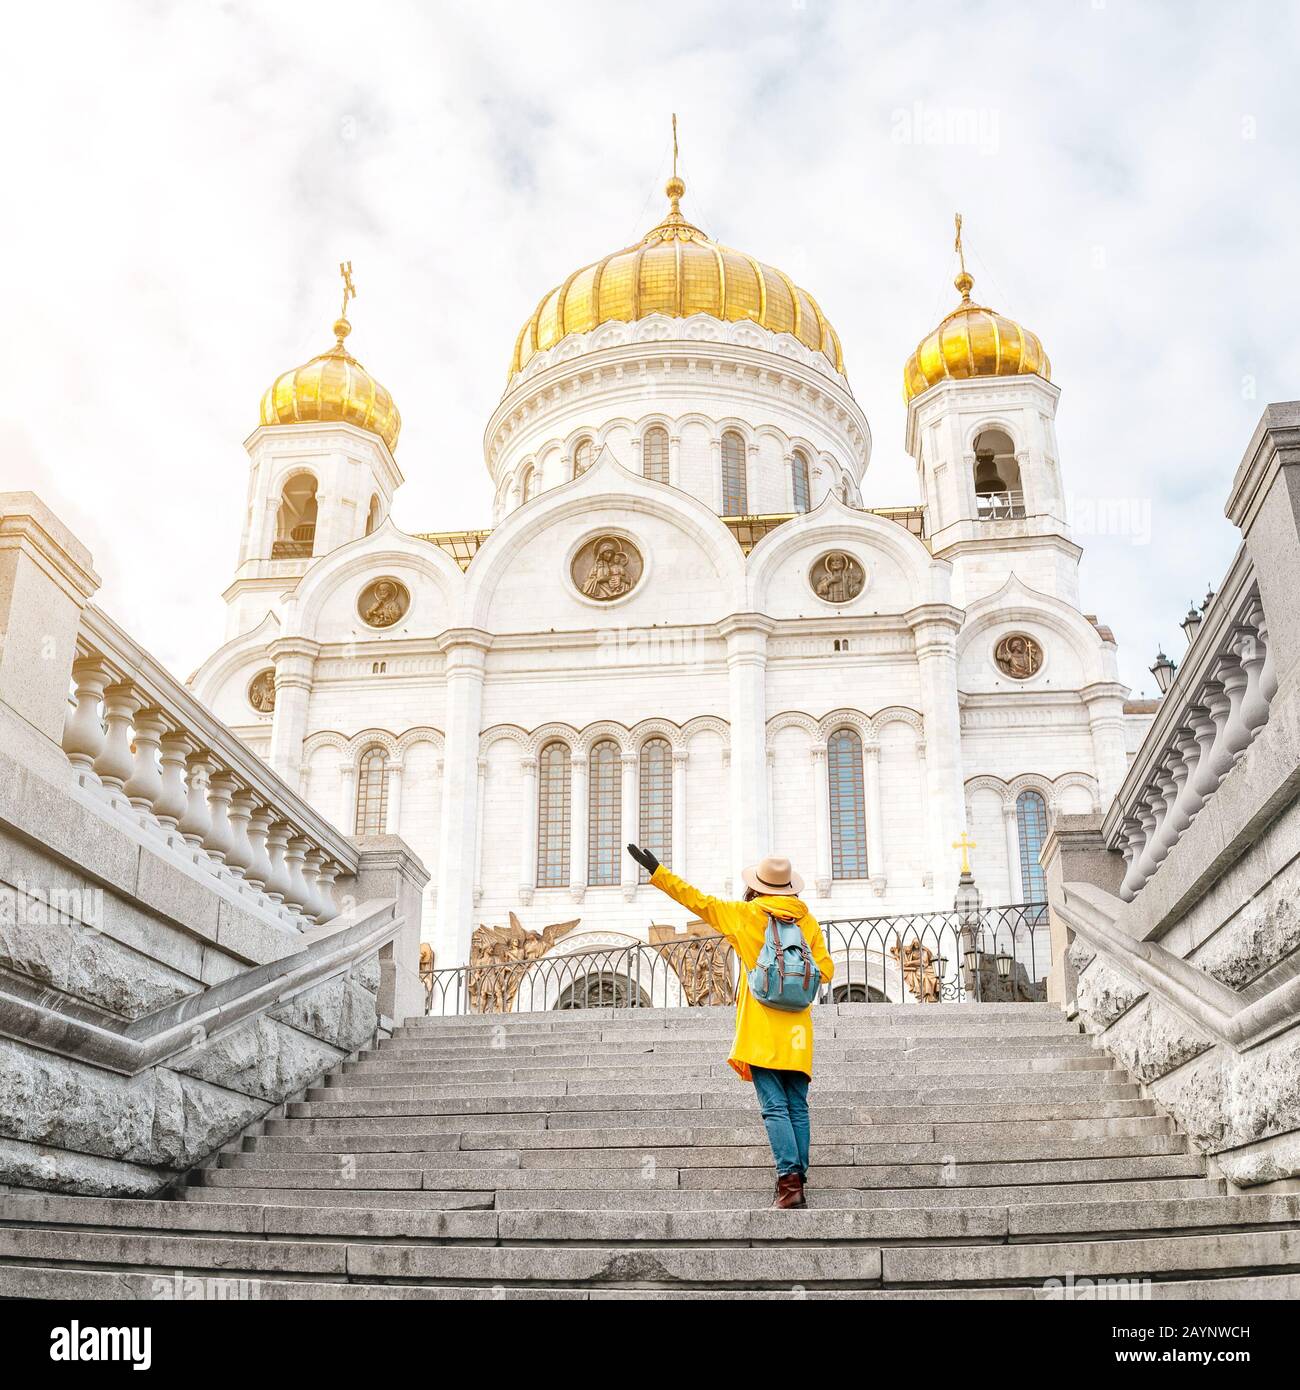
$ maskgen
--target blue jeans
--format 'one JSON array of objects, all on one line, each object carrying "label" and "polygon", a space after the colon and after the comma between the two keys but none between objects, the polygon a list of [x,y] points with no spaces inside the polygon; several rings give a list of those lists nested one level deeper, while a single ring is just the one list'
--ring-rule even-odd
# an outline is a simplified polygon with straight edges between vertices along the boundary
[{"label": "blue jeans", "polygon": [[810,1130],[807,1102],[809,1079],[807,1075],[798,1071],[767,1069],[751,1065],[751,1072],[761,1114],[769,1139],[779,1177],[797,1172],[806,1177],[808,1167]]}]

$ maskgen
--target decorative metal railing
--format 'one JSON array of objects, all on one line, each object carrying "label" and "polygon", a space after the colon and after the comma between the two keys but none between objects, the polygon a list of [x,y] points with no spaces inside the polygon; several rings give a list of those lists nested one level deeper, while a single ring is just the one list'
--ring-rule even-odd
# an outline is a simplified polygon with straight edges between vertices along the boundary
[{"label": "decorative metal railing", "polygon": [[[834,980],[822,988],[820,1002],[1025,1002],[1043,1000],[1051,953],[1046,903],[1029,903],[997,907],[825,921],[821,925],[835,967]],[[565,953],[559,950],[533,960],[495,962],[422,972],[428,1014],[451,1015],[604,1007],[700,1007],[734,1003],[741,965],[725,937],[708,935],[667,942]]]},{"label": "decorative metal railing", "polygon": [[977,517],[981,520],[1002,520],[1023,518],[1026,514],[1023,491],[1018,490],[977,494]]}]

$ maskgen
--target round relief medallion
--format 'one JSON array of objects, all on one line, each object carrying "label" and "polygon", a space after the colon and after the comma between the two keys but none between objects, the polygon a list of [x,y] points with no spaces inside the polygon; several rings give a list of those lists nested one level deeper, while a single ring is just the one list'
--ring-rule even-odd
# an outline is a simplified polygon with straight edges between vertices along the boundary
[{"label": "round relief medallion", "polygon": [[571,564],[571,575],[574,585],[584,596],[599,601],[610,601],[630,593],[639,581],[643,571],[642,557],[636,546],[624,537],[606,534],[592,538],[578,550]]},{"label": "round relief medallion", "polygon": [[809,574],[809,582],[816,595],[826,602],[838,604],[849,602],[860,594],[865,586],[866,576],[863,567],[857,559],[844,551],[831,551],[819,557],[813,565]]},{"label": "round relief medallion", "polygon": [[1037,674],[1043,663],[1043,652],[1039,643],[1031,636],[1022,632],[1008,633],[1000,638],[995,646],[994,657],[997,667],[1004,675],[1016,680],[1026,680]]},{"label": "round relief medallion", "polygon": [[254,676],[247,689],[247,698],[254,710],[263,713],[273,713],[275,706],[275,673],[273,668],[266,668]]},{"label": "round relief medallion", "polygon": [[357,607],[358,614],[367,625],[377,628],[389,628],[406,616],[410,606],[410,595],[405,586],[395,579],[386,577],[373,581],[362,590],[358,598]]}]

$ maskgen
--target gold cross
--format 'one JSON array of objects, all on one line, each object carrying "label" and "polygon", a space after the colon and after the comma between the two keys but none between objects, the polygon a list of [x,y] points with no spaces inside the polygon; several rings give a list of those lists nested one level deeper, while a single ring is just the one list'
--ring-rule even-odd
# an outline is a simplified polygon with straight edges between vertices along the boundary
[{"label": "gold cross", "polygon": [[962,850],[961,874],[970,874],[968,855],[969,850],[977,847],[977,843],[970,839],[967,832],[963,830],[960,839],[952,843],[952,848]]},{"label": "gold cross", "polygon": [[342,308],[340,317],[346,318],[347,307],[350,299],[355,298],[357,293],[352,280],[352,266],[350,261],[340,262],[339,268],[344,284]]},{"label": "gold cross", "polygon": [[954,248],[958,254],[962,273],[966,274],[966,268],[964,258],[964,252],[962,238],[962,223],[963,221],[961,213],[955,213],[955,224],[956,234]]},{"label": "gold cross", "polygon": [[672,175],[674,179],[677,178],[678,172],[677,168],[678,158],[677,119],[675,112],[672,116],[673,148],[673,168]]}]

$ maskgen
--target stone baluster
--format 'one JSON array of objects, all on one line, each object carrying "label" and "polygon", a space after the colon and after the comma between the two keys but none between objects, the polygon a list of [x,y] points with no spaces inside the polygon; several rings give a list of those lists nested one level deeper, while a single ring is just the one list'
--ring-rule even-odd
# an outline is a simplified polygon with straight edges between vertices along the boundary
[{"label": "stone baluster", "polygon": [[304,914],[318,923],[322,918],[325,905],[319,893],[319,876],[326,857],[322,851],[310,846],[303,860],[302,873],[307,889],[307,899],[304,905]]},{"label": "stone baluster", "polygon": [[161,739],[167,728],[167,721],[159,710],[149,707],[138,710],[133,721],[133,742],[134,764],[131,775],[123,786],[123,792],[134,809],[146,820],[151,816],[153,805],[162,792],[163,780],[159,759]]},{"label": "stone baluster", "polygon": [[283,903],[293,886],[285,861],[286,850],[291,831],[289,826],[281,822],[273,822],[268,831],[266,847],[271,867],[271,872],[264,887],[267,897],[276,903]]},{"label": "stone baluster", "polygon": [[1156,787],[1149,785],[1137,797],[1136,814],[1143,832],[1143,845],[1137,871],[1136,888],[1142,888],[1156,868],[1155,845],[1160,813],[1164,803]]},{"label": "stone baluster", "polygon": [[1201,699],[1213,722],[1215,733],[1208,760],[1207,782],[1211,774],[1214,782],[1202,795],[1209,796],[1217,787],[1234,762],[1228,749],[1230,715],[1232,703],[1222,682],[1216,678],[1206,681]]},{"label": "stone baluster", "polygon": [[153,805],[154,818],[165,832],[176,831],[188,807],[187,760],[194,747],[193,742],[187,734],[169,725],[160,739],[160,758],[161,790]]},{"label": "stone baluster", "polygon": [[1180,811],[1179,804],[1188,775],[1188,768],[1176,740],[1166,755],[1159,782],[1166,799],[1166,811],[1161,822],[1162,857],[1171,850],[1190,823],[1190,818]]},{"label": "stone baluster", "polygon": [[267,851],[268,832],[275,814],[271,808],[260,803],[249,794],[250,811],[246,832],[252,852],[252,860],[245,872],[245,881],[259,891],[263,891],[272,873],[271,861]]},{"label": "stone baluster", "polygon": [[1145,846],[1145,830],[1136,816],[1128,816],[1123,822],[1121,834],[1121,846],[1128,866],[1120,890],[1120,896],[1125,901],[1132,901],[1143,882],[1140,873],[1141,860]]},{"label": "stone baluster", "polygon": [[208,790],[208,799],[211,812],[211,824],[203,845],[204,850],[215,865],[221,866],[225,864],[233,842],[232,831],[229,818],[229,804],[238,784],[227,772],[221,771],[211,778]]},{"label": "stone baluster", "polygon": [[1247,682],[1242,701],[1241,714],[1252,738],[1267,721],[1269,713],[1269,702],[1262,693],[1262,672],[1266,658],[1266,645],[1254,627],[1244,624],[1233,647],[1247,676]]},{"label": "stone baluster", "polygon": [[1229,711],[1224,736],[1224,749],[1230,760],[1229,767],[1234,764],[1251,741],[1252,733],[1242,714],[1242,704],[1248,681],[1248,676],[1235,652],[1230,649],[1217,657],[1214,673],[1222,684],[1229,701]]},{"label": "stone baluster", "polygon": [[135,771],[135,759],[132,749],[132,723],[136,712],[144,702],[131,682],[112,683],[104,690],[104,719],[106,730],[104,744],[93,765],[95,773],[110,796],[122,793],[125,784]]},{"label": "stone baluster", "polygon": [[209,796],[210,779],[215,767],[211,756],[206,750],[197,749],[188,757],[188,791],[186,808],[177,827],[187,843],[194,849],[201,852],[211,830],[212,817]]},{"label": "stone baluster", "polygon": [[1174,811],[1180,835],[1188,827],[1203,803],[1195,789],[1196,771],[1201,754],[1199,745],[1191,727],[1185,726],[1178,729],[1174,735],[1173,746],[1177,756],[1181,761],[1183,769],[1181,777],[1179,794]]},{"label": "stone baluster", "polygon": [[1162,862],[1177,839],[1171,813],[1178,789],[1177,784],[1168,766],[1162,765],[1157,771],[1154,779],[1156,790],[1156,799],[1153,803],[1158,820],[1153,840],[1153,862],[1157,866]]},{"label": "stone baluster", "polygon": [[233,784],[231,797],[227,806],[227,816],[230,833],[230,842],[226,854],[225,864],[242,878],[246,877],[255,860],[255,852],[248,831],[254,805],[247,790],[232,779]]},{"label": "stone baluster", "polygon": [[1278,681],[1276,673],[1276,656],[1275,649],[1269,638],[1267,619],[1262,604],[1256,603],[1251,610],[1251,620],[1265,649],[1265,659],[1260,675],[1260,692],[1264,700],[1270,704],[1278,689]]},{"label": "stone baluster", "polygon": [[1214,769],[1212,751],[1217,735],[1217,727],[1206,704],[1196,704],[1188,708],[1187,717],[1188,723],[1197,744],[1198,754],[1189,782],[1191,793],[1195,798],[1197,811],[1218,785],[1219,777]]},{"label": "stone baluster", "polygon": [[74,702],[66,716],[62,744],[65,753],[80,779],[86,780],[95,779],[93,767],[103,750],[106,738],[101,706],[106,686],[114,679],[111,670],[99,655],[93,654],[77,658],[72,667]]},{"label": "stone baluster", "polygon": [[335,881],[341,871],[341,866],[327,858],[320,868],[316,885],[321,904],[321,910],[317,921],[324,923],[331,921],[339,915],[340,910],[335,891]]},{"label": "stone baluster", "polygon": [[290,838],[285,846],[284,865],[289,884],[284,899],[285,905],[294,911],[302,912],[310,896],[303,872],[303,866],[306,854],[310,848],[310,842],[295,833],[294,829],[290,828]]}]

